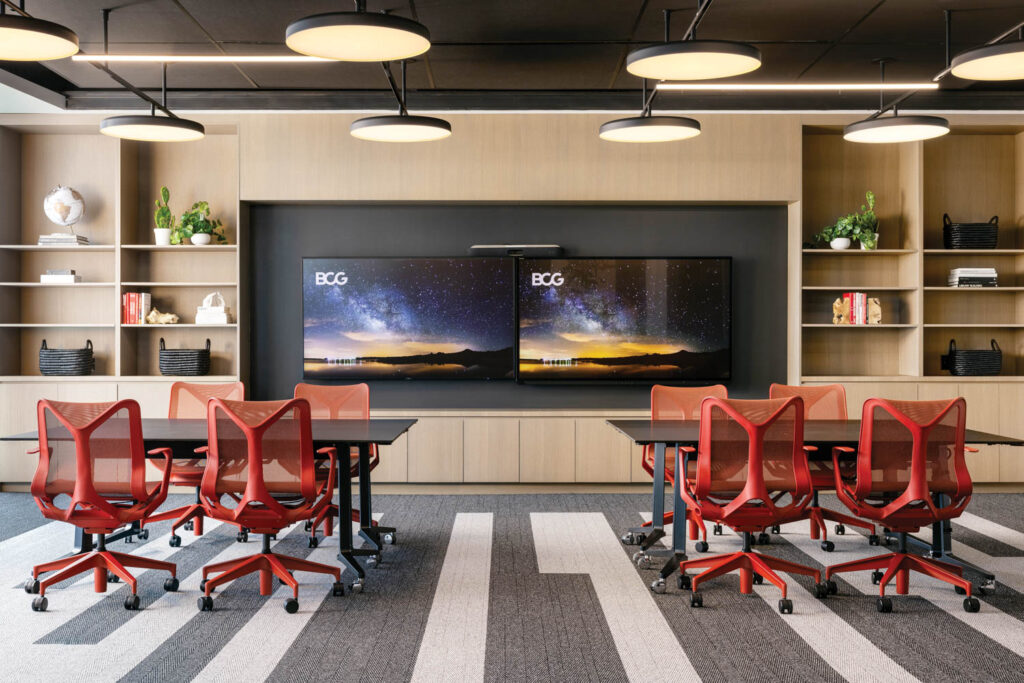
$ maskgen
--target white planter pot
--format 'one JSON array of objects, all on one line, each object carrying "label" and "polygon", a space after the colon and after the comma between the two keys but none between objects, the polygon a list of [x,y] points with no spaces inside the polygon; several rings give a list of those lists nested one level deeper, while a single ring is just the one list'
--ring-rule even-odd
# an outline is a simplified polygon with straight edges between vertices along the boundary
[{"label": "white planter pot", "polygon": [[860,249],[863,250],[873,250],[867,247],[864,242],[860,242]]},{"label": "white planter pot", "polygon": [[835,250],[844,250],[849,248],[851,244],[851,240],[848,238],[836,238],[829,242],[830,247]]},{"label": "white planter pot", "polygon": [[154,228],[155,244],[159,246],[166,246],[170,245],[170,239],[171,229],[167,228]]},{"label": "white planter pot", "polygon": [[193,234],[191,238],[191,243],[194,245],[208,245],[211,240],[211,235],[203,233],[204,234]]}]

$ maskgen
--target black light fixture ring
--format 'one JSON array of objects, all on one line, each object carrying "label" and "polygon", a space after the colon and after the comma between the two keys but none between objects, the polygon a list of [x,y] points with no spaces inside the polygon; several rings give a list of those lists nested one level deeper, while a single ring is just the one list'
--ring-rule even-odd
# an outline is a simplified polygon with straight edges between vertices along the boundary
[{"label": "black light fixture ring", "polygon": [[134,125],[157,126],[179,129],[184,129],[205,135],[205,127],[199,122],[178,117],[163,117],[149,114],[123,115],[109,117],[100,122],[100,131],[107,128]]},{"label": "black light fixture ring", "polygon": [[426,26],[411,19],[389,14],[352,11],[350,12],[334,12],[311,15],[293,22],[286,28],[286,39],[292,35],[299,32],[313,29],[340,25],[367,26],[396,30],[416,34],[430,42],[430,33]]},{"label": "black light fixture ring", "polygon": [[710,40],[684,40],[659,43],[637,49],[629,53],[626,63],[627,67],[634,62],[655,57],[678,54],[682,52],[715,52],[750,58],[758,61],[762,61],[762,52],[756,47],[749,44],[732,41]]}]

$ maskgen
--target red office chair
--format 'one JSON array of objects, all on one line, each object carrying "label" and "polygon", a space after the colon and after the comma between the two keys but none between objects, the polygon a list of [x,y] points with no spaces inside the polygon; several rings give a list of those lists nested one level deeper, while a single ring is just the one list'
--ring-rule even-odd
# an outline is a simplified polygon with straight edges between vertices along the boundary
[{"label": "red office chair", "polygon": [[[814,491],[812,502],[803,518],[810,520],[810,539],[821,539],[821,548],[828,552],[834,551],[834,543],[828,540],[825,519],[835,522],[836,535],[844,535],[846,524],[870,531],[869,542],[872,546],[880,543],[874,524],[819,506],[819,491],[833,489],[835,477],[832,460],[812,460],[809,464]],[[785,398],[799,395],[803,400],[806,420],[848,420],[845,388],[840,384],[817,386],[793,386],[772,383],[769,393],[769,398]],[[844,474],[850,470],[848,463],[844,463]]]},{"label": "red office chair", "polygon": [[[294,386],[294,398],[304,398],[310,402],[313,419],[351,419],[364,420],[369,419],[369,387],[365,383],[353,385],[316,385],[301,383]],[[325,536],[331,536],[333,532],[333,519],[339,515],[338,506],[332,504],[327,508],[314,520],[307,524],[307,528],[311,533],[309,544],[311,548],[317,546],[316,530],[323,522]],[[358,449],[353,448],[350,453],[350,472],[352,478],[358,478]],[[379,457],[376,445],[370,445],[370,454],[369,469],[373,470],[379,463]],[[351,521],[360,523],[360,513],[358,509],[351,509]],[[318,480],[323,481],[326,474],[323,464],[318,467]],[[371,526],[377,526],[376,521],[371,521]]]},{"label": "red office chair", "polygon": [[[173,520],[172,531],[169,541],[170,547],[179,547],[182,539],[175,533],[182,525],[187,530],[194,530],[195,536],[201,536],[203,532],[203,507],[200,502],[199,488],[205,467],[205,461],[198,457],[183,464],[176,464],[172,467],[170,481],[172,485],[193,487],[196,491],[196,503],[159,513],[151,518],[150,522]],[[244,400],[244,384],[240,382],[216,384],[176,382],[171,385],[168,418],[173,419],[206,419],[207,401],[215,397],[231,400]],[[237,540],[242,541],[247,539],[245,531],[240,531]]]},{"label": "red office chair", "polygon": [[[660,385],[653,385],[651,393],[651,420],[698,420],[700,416],[700,408],[702,400],[708,397],[727,398],[728,390],[723,384],[703,387],[672,387]],[[697,540],[699,531],[700,540],[695,545],[699,553],[708,551],[707,530],[697,510],[691,508],[687,526],[690,540]],[[653,477],[654,467],[654,445],[646,445],[643,450],[642,469]],[[675,459],[666,454],[665,473],[665,480],[674,486],[675,478]],[[664,514],[663,524],[673,523],[674,513],[670,511]],[[716,535],[721,535],[721,525],[716,525],[715,530]],[[646,522],[643,527],[652,526],[652,522]]]},{"label": "red office chair", "polygon": [[[139,404],[133,400],[104,403],[73,403],[42,400],[37,404],[39,448],[29,453],[39,454],[38,466],[31,484],[31,492],[44,517],[70,523],[83,529],[84,533],[98,535],[98,549],[35,566],[25,588],[26,592],[39,595],[32,602],[33,611],[45,611],[48,603],[45,592],[51,586],[92,569],[94,576],[94,590],[105,593],[108,581],[124,580],[130,586],[131,594],[124,602],[125,609],[138,610],[137,580],[126,568],[133,567],[170,571],[171,577],[164,584],[165,590],[176,591],[179,584],[174,563],[106,550],[105,535],[134,522],[146,523],[150,514],[166,499],[171,467],[171,451],[164,447],[148,453],[165,457],[162,480],[152,485],[146,481],[146,453],[144,448]],[[39,575],[51,571],[57,572],[40,582]]]},{"label": "red office chair", "polygon": [[891,612],[893,603],[885,595],[885,587],[895,576],[898,595],[908,594],[910,571],[917,571],[954,586],[967,595],[963,604],[966,612],[978,612],[981,603],[972,596],[972,584],[962,577],[962,568],[927,557],[907,554],[907,534],[928,525],[960,516],[971,498],[972,486],[964,455],[966,403],[963,398],[934,401],[895,401],[873,398],[864,403],[855,477],[845,481],[838,467],[839,452],[853,453],[853,449],[839,447],[832,450],[836,468],[835,487],[840,500],[858,516],[873,520],[898,534],[898,549],[895,553],[829,566],[826,571],[826,580],[838,573],[871,569],[873,582],[879,584],[878,612]]},{"label": "red office chair", "polygon": [[207,516],[241,526],[264,536],[261,554],[204,566],[201,587],[205,595],[197,600],[200,611],[213,610],[212,591],[218,586],[254,572],[260,572],[260,595],[270,595],[274,576],[293,589],[293,597],[285,602],[286,612],[293,613],[298,610],[298,585],[291,571],[306,571],[332,575],[335,581],[333,591],[335,595],[344,595],[339,568],[270,552],[270,537],[291,524],[317,517],[329,503],[335,482],[336,450],[331,446],[316,452],[329,458],[326,488],[316,478],[309,403],[303,399],[260,402],[228,401],[214,397],[208,404],[208,446],[199,450],[207,453],[207,463],[201,485],[201,500]]},{"label": "red office chair", "polygon": [[[705,399],[702,404],[695,480],[686,479],[679,491],[691,508],[700,510],[705,519],[725,524],[743,533],[743,550],[735,553],[680,562],[679,587],[692,589],[691,606],[700,607],[704,603],[697,587],[708,579],[739,570],[741,593],[751,593],[753,582],[761,583],[765,577],[781,589],[780,613],[792,613],[792,603],[787,597],[787,586],[774,570],[815,577],[815,595],[821,599],[828,595],[828,586],[821,582],[819,570],[751,551],[752,534],[769,526],[799,519],[813,496],[803,439],[804,408],[799,396],[785,399],[751,400]],[[706,571],[692,578],[685,574],[686,568],[707,567]],[[787,505],[778,505],[787,496]]]}]

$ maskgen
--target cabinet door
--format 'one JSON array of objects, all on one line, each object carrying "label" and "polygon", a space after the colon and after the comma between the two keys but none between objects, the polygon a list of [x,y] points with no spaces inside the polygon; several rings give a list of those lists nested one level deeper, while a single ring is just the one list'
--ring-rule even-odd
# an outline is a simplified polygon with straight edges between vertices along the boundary
[{"label": "cabinet door", "polygon": [[118,399],[135,399],[140,405],[141,413],[144,418],[166,418],[168,414],[170,398],[170,390],[171,382],[123,382],[118,384]]},{"label": "cabinet door", "polygon": [[630,440],[601,418],[576,419],[575,458],[575,481],[580,482],[621,483],[630,481]]},{"label": "cabinet door", "polygon": [[575,420],[571,418],[530,418],[520,419],[520,482],[541,482],[548,483],[573,482],[575,478]]},{"label": "cabinet door", "polygon": [[642,462],[644,447],[631,443],[629,456],[630,462],[631,482],[636,483],[650,483],[652,480],[651,476],[642,468]]},{"label": "cabinet door", "polygon": [[860,420],[862,413],[863,403],[870,398],[885,398],[899,400],[918,400],[918,383],[890,382],[849,382],[844,384],[847,396],[848,415],[850,419]]},{"label": "cabinet door", "polygon": [[[1000,429],[1000,421],[999,388],[997,384],[979,383],[964,383],[957,386],[959,394],[965,398],[967,406],[967,428],[993,433],[998,433]],[[980,449],[978,453],[966,452],[965,457],[973,481],[980,483],[1000,481],[1000,450],[999,446],[975,445],[972,447]]]},{"label": "cabinet door", "polygon": [[471,482],[511,483],[519,481],[519,420],[515,418],[495,418],[468,418],[464,420],[464,481]]},{"label": "cabinet door", "polygon": [[408,481],[408,433],[405,433],[390,446],[378,446],[380,461],[377,468],[373,470],[371,477],[372,482],[395,483]]},{"label": "cabinet door", "polygon": [[[998,386],[999,400],[999,427],[998,431],[1000,435],[1024,438],[1024,384],[1016,383],[1003,383]],[[1024,447],[1008,446],[999,446],[999,481],[1003,483],[1017,483],[1024,482]],[[970,406],[967,413],[970,415]]]},{"label": "cabinet door", "polygon": [[463,418],[425,418],[419,420],[408,433],[408,482],[461,482],[463,477]]}]

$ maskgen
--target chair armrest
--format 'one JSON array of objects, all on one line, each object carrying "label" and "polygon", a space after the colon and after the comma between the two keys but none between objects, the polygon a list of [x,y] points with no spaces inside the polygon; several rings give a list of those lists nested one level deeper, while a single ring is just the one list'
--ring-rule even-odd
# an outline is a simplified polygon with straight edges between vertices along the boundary
[{"label": "chair armrest", "polygon": [[173,461],[173,456],[171,448],[167,447],[161,447],[147,451],[147,454],[153,456],[162,455],[165,461],[163,468],[162,478],[158,485],[150,495],[144,505],[147,508],[155,502],[158,506],[165,499],[169,488],[169,482]]},{"label": "chair armrest", "polygon": [[209,453],[209,447],[207,444],[206,446],[202,446],[195,449],[194,448],[194,453],[197,454],[201,454],[205,455]]},{"label": "chair armrest", "polygon": [[37,448],[27,451],[26,454],[38,454],[42,451],[41,450],[38,446]]},{"label": "chair armrest", "polygon": [[696,453],[696,448],[695,448],[691,446],[679,446],[678,448],[682,451],[688,454]]},{"label": "chair armrest", "polygon": [[327,455],[329,459],[329,468],[328,477],[324,489],[322,489],[329,498],[333,495],[333,489],[335,488],[337,465],[337,449],[331,445],[317,450],[316,453],[322,455]]},{"label": "chair armrest", "polygon": [[833,453],[838,452],[849,454],[855,453],[857,451],[852,448],[844,446],[834,446],[833,449]]},{"label": "chair armrest", "polygon": [[802,447],[805,453],[811,453],[816,452],[819,450],[817,446],[804,444]]},{"label": "chair armrest", "polygon": [[980,452],[978,448],[974,448],[969,446],[964,445],[966,446],[964,448],[965,452],[974,453],[976,453]]}]

